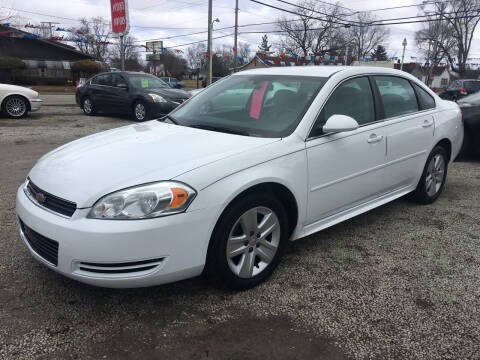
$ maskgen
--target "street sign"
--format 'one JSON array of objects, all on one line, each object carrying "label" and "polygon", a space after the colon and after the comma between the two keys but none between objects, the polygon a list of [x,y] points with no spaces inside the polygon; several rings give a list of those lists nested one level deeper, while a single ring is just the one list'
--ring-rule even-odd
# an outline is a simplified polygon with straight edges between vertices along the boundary
[{"label": "street sign", "polygon": [[149,42],[146,42],[146,51],[149,52],[159,53],[162,52],[163,45],[163,41],[153,41]]},{"label": "street sign", "polygon": [[128,3],[128,0],[110,0],[111,6],[111,18],[112,30],[113,32],[121,35],[125,35],[128,33],[129,29]]},{"label": "street sign", "polygon": [[153,54],[146,54],[146,60],[149,61],[160,61],[161,59],[161,54],[157,53]]}]

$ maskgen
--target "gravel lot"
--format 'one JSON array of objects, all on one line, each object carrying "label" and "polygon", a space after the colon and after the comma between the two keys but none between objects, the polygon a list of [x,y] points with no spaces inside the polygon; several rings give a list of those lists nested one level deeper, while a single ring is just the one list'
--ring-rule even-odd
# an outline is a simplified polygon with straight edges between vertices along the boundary
[{"label": "gravel lot", "polygon": [[172,359],[388,359],[480,359],[480,162],[476,160],[457,162],[451,166],[445,191],[438,201],[430,206],[419,206],[406,199],[399,200],[290,245],[280,267],[268,282],[250,291],[238,293],[227,291],[211,281],[200,278],[153,288],[126,290],[100,289],[81,284],[57,275],[32,259],[17,234],[15,222],[15,192],[31,167],[42,154],[64,143],[89,134],[130,123],[127,118],[85,117],[77,107],[45,106],[40,112],[18,121],[0,118],[0,359],[50,359],[54,358],[95,359],[161,358]]}]

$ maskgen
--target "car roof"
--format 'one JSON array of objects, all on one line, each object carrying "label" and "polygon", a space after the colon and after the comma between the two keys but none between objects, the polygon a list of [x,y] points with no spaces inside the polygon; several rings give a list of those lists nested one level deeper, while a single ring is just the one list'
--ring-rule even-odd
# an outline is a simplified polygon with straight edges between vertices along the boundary
[{"label": "car roof", "polygon": [[234,76],[249,75],[279,75],[304,76],[325,77],[329,77],[335,74],[340,73],[344,74],[348,76],[367,74],[394,75],[402,75],[400,76],[411,78],[411,75],[403,71],[394,69],[380,67],[356,66],[340,66],[318,65],[316,66],[272,67],[268,68],[255,69],[247,70],[233,74]]}]

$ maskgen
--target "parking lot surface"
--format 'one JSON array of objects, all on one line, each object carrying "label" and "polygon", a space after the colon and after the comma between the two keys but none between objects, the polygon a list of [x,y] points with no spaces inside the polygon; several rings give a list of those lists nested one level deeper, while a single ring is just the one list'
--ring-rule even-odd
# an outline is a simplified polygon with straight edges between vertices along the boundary
[{"label": "parking lot surface", "polygon": [[60,276],[35,261],[28,253],[17,233],[15,214],[15,192],[37,159],[48,151],[62,144],[99,131],[130,124],[129,119],[105,116],[85,117],[77,107],[44,106],[41,111],[21,120],[0,119],[0,359],[100,359],[158,358],[180,359],[480,359],[480,161],[474,159],[456,162],[450,167],[445,191],[435,205],[419,206],[404,198],[291,244],[288,248],[281,264],[269,281],[254,289],[243,292],[230,292],[211,280],[199,278],[153,288],[118,290],[91,287]]}]

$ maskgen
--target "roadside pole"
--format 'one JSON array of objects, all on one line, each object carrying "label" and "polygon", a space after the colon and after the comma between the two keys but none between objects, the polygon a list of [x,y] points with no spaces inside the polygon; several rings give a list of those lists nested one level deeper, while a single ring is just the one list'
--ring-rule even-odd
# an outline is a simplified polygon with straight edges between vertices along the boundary
[{"label": "roadside pole", "polygon": [[121,66],[121,71],[125,71],[125,51],[124,40],[124,36],[122,33],[120,36],[120,48]]},{"label": "roadside pole", "polygon": [[208,5],[208,44],[207,48],[208,56],[207,77],[206,85],[208,86],[211,84],[212,80],[212,26],[213,28],[212,19],[212,0],[209,0]]},{"label": "roadside pole", "polygon": [[238,51],[237,47],[238,27],[238,0],[236,0],[235,13],[235,22],[234,41],[234,70],[232,71],[236,72],[237,70],[237,57]]}]

